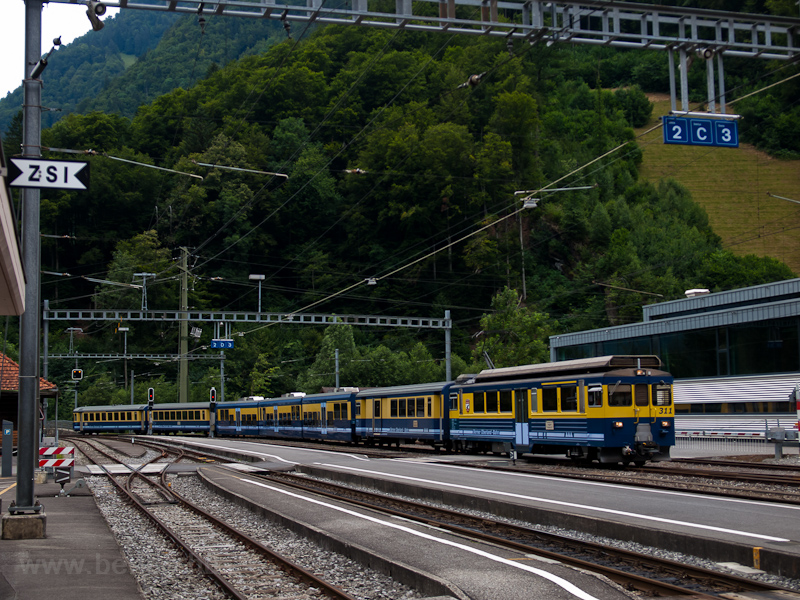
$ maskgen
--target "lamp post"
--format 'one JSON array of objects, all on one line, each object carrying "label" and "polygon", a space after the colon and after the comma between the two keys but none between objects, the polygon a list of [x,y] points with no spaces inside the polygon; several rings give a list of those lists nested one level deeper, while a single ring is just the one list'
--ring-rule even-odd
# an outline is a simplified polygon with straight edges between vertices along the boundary
[{"label": "lamp post", "polygon": [[261,303],[261,290],[262,282],[265,278],[265,274],[249,274],[249,280],[254,281],[258,281],[258,313],[261,313],[262,304]]}]

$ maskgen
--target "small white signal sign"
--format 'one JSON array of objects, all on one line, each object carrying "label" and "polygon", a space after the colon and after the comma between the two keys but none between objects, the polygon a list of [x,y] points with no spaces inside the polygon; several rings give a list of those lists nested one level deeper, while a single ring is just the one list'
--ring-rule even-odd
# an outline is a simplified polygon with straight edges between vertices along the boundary
[{"label": "small white signal sign", "polygon": [[87,190],[89,178],[89,166],[86,162],[39,159],[11,158],[9,168],[9,181],[11,186],[18,187],[59,189],[76,190]]}]

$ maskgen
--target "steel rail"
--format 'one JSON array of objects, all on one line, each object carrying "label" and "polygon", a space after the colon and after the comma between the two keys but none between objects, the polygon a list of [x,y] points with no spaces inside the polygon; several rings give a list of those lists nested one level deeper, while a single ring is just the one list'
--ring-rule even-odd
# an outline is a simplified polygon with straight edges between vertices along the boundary
[{"label": "steel rail", "polygon": [[[669,463],[676,464],[700,464],[712,466],[760,469],[767,470],[796,471],[800,471],[800,462],[798,465],[767,463],[761,462],[753,463],[741,461],[727,460],[716,460],[700,458],[679,458],[681,459],[672,458]],[[768,454],[764,458],[771,458]]]},{"label": "steel rail", "polygon": [[[466,536],[511,548],[520,552],[548,557],[563,563],[603,574],[620,585],[632,587],[646,593],[667,596],[677,594],[705,600],[719,597],[632,573],[616,568],[541,548],[493,534],[482,533],[479,529],[490,529],[494,532],[508,531],[510,535],[529,537],[585,554],[591,554],[634,564],[675,576],[691,578],[697,585],[709,586],[709,581],[732,591],[770,591],[786,589],[745,578],[601,544],[535,530],[483,517],[474,517],[462,512],[392,497],[377,493],[353,489],[327,482],[312,482],[287,473],[253,476],[258,478],[381,512],[413,520]],[[442,518],[468,523],[463,526],[444,521]],[[401,509],[387,508],[386,503],[400,505]],[[438,515],[432,518],[425,513]],[[366,498],[354,500],[353,496]],[[320,487],[334,490],[329,492]]]},{"label": "steel rail", "polygon": [[[119,491],[141,512],[206,575],[236,600],[246,600],[247,596],[242,595],[223,575],[183,542],[179,534],[151,512],[147,507],[147,503],[140,501],[132,489],[132,483],[137,477],[155,488],[162,494],[166,493],[173,498],[172,502],[187,508],[207,521],[227,535],[236,539],[252,550],[256,551],[289,575],[311,586],[319,589],[325,596],[334,600],[358,600],[346,592],[315,575],[289,559],[273,551],[258,541],[221,520],[172,490],[166,482],[166,469],[161,472],[159,484],[137,470],[133,470],[128,476],[125,485],[121,484],[106,467],[99,465]],[[147,464],[164,457],[170,451],[177,455],[176,461],[188,453],[181,449],[170,449],[158,448],[163,455],[150,460]],[[88,443],[96,452],[116,462],[116,459],[93,445]]]},{"label": "steel rail", "polygon": [[220,573],[182,541],[179,535],[160,519],[154,515],[147,508],[136,496],[116,480],[114,475],[104,466],[99,465],[106,473],[113,484],[137,510],[147,517],[156,527],[164,535],[205,575],[211,579],[226,593],[236,600],[247,600],[247,596],[242,594]]}]

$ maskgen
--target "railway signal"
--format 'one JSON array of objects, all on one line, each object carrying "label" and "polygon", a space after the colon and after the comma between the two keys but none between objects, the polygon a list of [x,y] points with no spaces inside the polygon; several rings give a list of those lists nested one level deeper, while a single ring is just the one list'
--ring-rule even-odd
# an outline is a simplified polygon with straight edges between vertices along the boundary
[{"label": "railway signal", "polygon": [[154,388],[150,387],[149,389],[148,387],[148,403],[151,404],[154,402]]},{"label": "railway signal", "polygon": [[81,370],[77,368],[72,370],[71,377],[73,381],[78,381],[82,380],[83,374],[82,368]]}]

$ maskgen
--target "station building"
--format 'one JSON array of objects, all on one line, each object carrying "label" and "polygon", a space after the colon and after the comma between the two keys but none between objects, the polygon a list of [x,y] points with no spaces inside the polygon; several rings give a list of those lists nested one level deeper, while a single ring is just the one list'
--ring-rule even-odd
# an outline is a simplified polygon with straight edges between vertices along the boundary
[{"label": "station building", "polygon": [[728,414],[751,415],[789,415],[795,413],[795,401],[790,397],[800,380],[800,278],[717,293],[700,290],[687,291],[687,298],[643,306],[643,322],[554,336],[550,338],[551,357],[553,361],[617,354],[652,354],[660,357],[665,369],[675,376],[674,396],[677,414],[698,415]]}]

